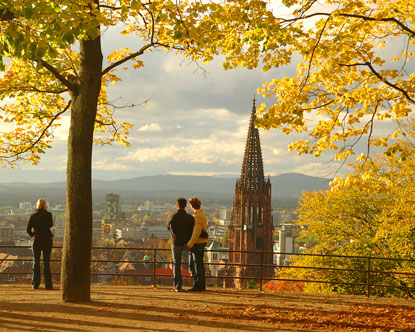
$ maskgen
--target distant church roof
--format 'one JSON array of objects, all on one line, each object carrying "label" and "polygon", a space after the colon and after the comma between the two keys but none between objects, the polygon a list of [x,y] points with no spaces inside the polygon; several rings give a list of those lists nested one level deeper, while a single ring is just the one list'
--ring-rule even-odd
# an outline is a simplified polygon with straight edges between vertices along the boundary
[{"label": "distant church roof", "polygon": [[242,167],[241,175],[239,183],[243,187],[248,190],[258,190],[264,188],[265,182],[264,176],[264,172],[261,148],[259,133],[259,130],[255,126],[256,112],[255,97],[254,97],[246,143],[245,152]]}]

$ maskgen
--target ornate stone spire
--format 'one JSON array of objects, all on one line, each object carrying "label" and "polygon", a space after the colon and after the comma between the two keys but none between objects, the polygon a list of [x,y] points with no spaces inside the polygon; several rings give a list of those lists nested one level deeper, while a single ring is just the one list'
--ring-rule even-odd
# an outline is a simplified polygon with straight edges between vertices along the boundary
[{"label": "ornate stone spire", "polygon": [[246,190],[259,190],[264,188],[265,181],[264,178],[264,172],[261,148],[260,142],[259,131],[255,126],[256,112],[255,97],[254,95],[252,109],[248,132],[243,162],[240,180],[240,185]]},{"label": "ornate stone spire", "polygon": [[[229,256],[228,260],[229,264],[226,271],[226,276],[235,278],[233,281],[229,278],[225,280],[226,287],[245,287],[248,279],[254,277],[259,278],[258,268],[253,266],[258,263],[259,256],[246,253],[254,251],[263,251],[263,264],[270,266],[273,264],[273,227],[271,203],[271,184],[269,179],[265,182],[263,164],[259,133],[258,129],[255,128],[256,108],[254,99],[242,167],[241,177],[236,182],[232,208],[232,214],[229,235]],[[264,273],[271,276],[275,273],[272,267],[267,269]]]}]

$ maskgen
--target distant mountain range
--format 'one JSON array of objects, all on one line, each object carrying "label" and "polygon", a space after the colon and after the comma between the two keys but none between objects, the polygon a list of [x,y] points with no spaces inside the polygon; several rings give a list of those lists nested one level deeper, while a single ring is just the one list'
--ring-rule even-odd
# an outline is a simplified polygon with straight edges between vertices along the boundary
[{"label": "distant mountain range", "polygon": [[[126,193],[162,193],[194,195],[203,193],[224,196],[232,196],[235,188],[236,178],[225,178],[206,176],[189,176],[162,175],[158,176],[146,176],[129,179],[124,179],[111,181],[93,180],[93,193],[111,192]],[[270,178],[272,186],[272,193],[273,197],[299,197],[302,191],[316,191],[328,189],[331,179],[304,175],[299,173],[288,173],[275,176]],[[16,193],[36,194],[57,192],[64,193],[65,186],[65,182],[41,183],[32,183],[16,182],[14,183],[0,184],[0,199],[7,195],[13,195]]]}]

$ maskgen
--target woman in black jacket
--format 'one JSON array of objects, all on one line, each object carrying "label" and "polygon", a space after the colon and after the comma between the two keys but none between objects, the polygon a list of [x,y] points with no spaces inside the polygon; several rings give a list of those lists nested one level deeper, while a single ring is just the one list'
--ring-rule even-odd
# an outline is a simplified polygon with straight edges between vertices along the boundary
[{"label": "woman in black jacket", "polygon": [[53,225],[53,218],[51,213],[46,210],[46,201],[43,199],[39,199],[37,203],[37,209],[30,217],[27,227],[27,233],[32,237],[33,241],[32,248],[34,257],[32,281],[32,289],[38,289],[41,280],[40,273],[40,256],[43,251],[44,279],[46,289],[53,289],[50,266],[50,259],[52,248],[52,241],[53,235],[50,229]]}]

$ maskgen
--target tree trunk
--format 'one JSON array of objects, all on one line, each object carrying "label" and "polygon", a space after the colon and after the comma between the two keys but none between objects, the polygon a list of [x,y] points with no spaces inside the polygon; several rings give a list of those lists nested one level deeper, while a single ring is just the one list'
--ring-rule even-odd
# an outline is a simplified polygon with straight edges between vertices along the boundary
[{"label": "tree trunk", "polygon": [[74,302],[90,302],[90,273],[92,230],[92,199],[91,176],[92,147],[98,97],[101,86],[102,58],[100,36],[94,40],[80,40],[80,69],[78,87],[78,91],[73,91],[72,96],[71,122],[68,140],[66,205],[66,220],[64,241],[62,257],[61,280],[61,297],[63,301]]}]

